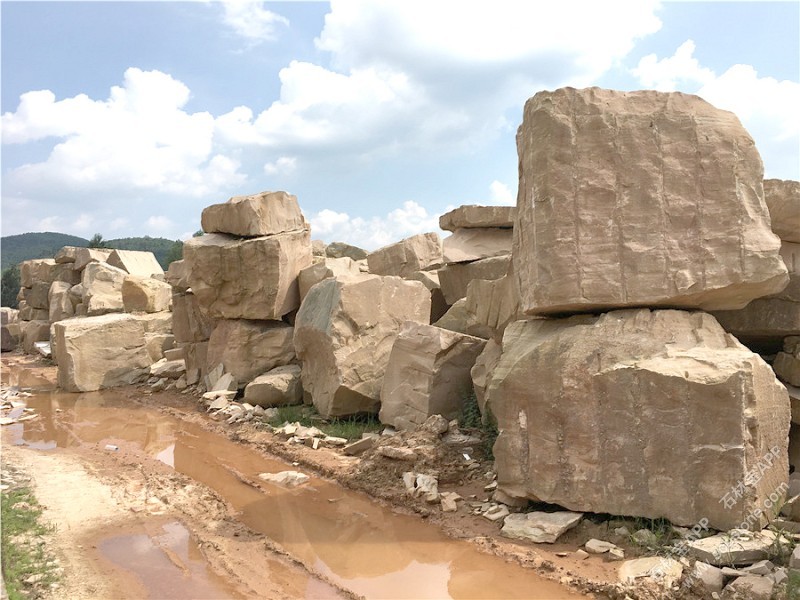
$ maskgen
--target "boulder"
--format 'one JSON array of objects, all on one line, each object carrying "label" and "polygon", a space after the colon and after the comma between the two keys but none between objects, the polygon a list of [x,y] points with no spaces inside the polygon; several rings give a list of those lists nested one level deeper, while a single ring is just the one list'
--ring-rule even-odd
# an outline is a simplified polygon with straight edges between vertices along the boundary
[{"label": "boulder", "polygon": [[454,264],[446,265],[438,270],[441,288],[447,303],[453,305],[458,300],[466,297],[468,284],[474,280],[493,280],[500,279],[508,272],[511,261],[511,256],[498,256],[467,263]]},{"label": "boulder", "polygon": [[190,286],[188,279],[188,269],[185,260],[179,260],[171,262],[165,274],[165,281],[178,291],[181,292],[185,292]]},{"label": "boulder", "polygon": [[535,511],[530,513],[511,514],[506,517],[500,535],[514,539],[518,539],[538,543],[554,543],[564,533],[577,525],[583,519],[583,514],[568,511],[548,512]]},{"label": "boulder", "polygon": [[41,320],[37,319],[35,320],[19,322],[19,327],[22,349],[27,354],[32,354],[36,352],[35,345],[38,342],[46,342],[50,340],[50,323],[47,319]]},{"label": "boulder", "polygon": [[55,263],[60,264],[74,264],[76,260],[77,254],[79,247],[69,246],[65,246],[58,250],[55,255],[54,258]]},{"label": "boulder", "polygon": [[467,334],[467,325],[466,298],[461,298],[454,303],[441,318],[434,323],[435,326],[459,333]]},{"label": "boulder", "polygon": [[55,281],[51,284],[48,295],[49,322],[52,323],[74,316],[75,312],[75,307],[70,292],[73,286],[66,282],[60,281]]},{"label": "boulder", "polygon": [[173,332],[178,343],[199,342],[208,340],[216,324],[216,320],[210,319],[201,308],[193,292],[188,291],[184,293],[177,293],[172,295]]},{"label": "boulder", "polygon": [[184,358],[186,366],[187,384],[192,385],[202,380],[208,373],[208,341],[187,343],[180,344],[184,351]]},{"label": "boulder", "polygon": [[75,259],[73,264],[73,268],[78,271],[82,271],[89,264],[93,262],[107,262],[112,251],[111,249],[93,248],[76,248],[75,253]]},{"label": "boulder", "polygon": [[203,231],[210,233],[224,233],[244,237],[258,237],[307,229],[307,224],[295,196],[282,191],[264,192],[252,195],[231,197],[227,202],[209,206],[202,211],[201,224]]},{"label": "boulder", "polygon": [[51,259],[35,259],[31,260],[23,261],[19,264],[20,274],[20,285],[24,288],[31,288],[37,282],[45,283],[49,285],[55,279],[56,265],[55,260]]},{"label": "boulder", "polygon": [[53,281],[60,281],[68,283],[71,285],[75,285],[80,283],[82,276],[81,272],[74,269],[73,267],[73,263],[60,263],[55,266],[53,273]]},{"label": "boulder", "polygon": [[188,281],[193,292],[202,306],[211,318],[277,320],[299,307],[300,299],[297,279],[300,271],[312,264],[310,235],[307,229],[270,236],[245,239],[240,239],[224,234],[208,234],[187,240],[184,245],[184,259],[188,267]]},{"label": "boulder", "polygon": [[800,244],[783,242],[781,248],[781,256],[789,272],[789,283],[786,288],[774,295],[754,300],[743,309],[730,311],[716,311],[712,314],[728,332],[732,333],[744,343],[761,351],[770,352],[779,348],[784,337],[800,335]]},{"label": "boulder", "polygon": [[516,281],[513,275],[507,275],[495,280],[472,280],[467,287],[466,301],[464,306],[466,317],[466,333],[487,339],[492,338],[501,339],[506,326],[510,323],[523,317],[519,310],[519,293],[515,286]]},{"label": "boulder", "polygon": [[125,312],[140,312],[155,313],[169,310],[172,297],[172,286],[165,282],[149,277],[130,275],[123,279],[121,293]]},{"label": "boulder", "polygon": [[245,388],[244,395],[244,401],[252,405],[267,407],[302,404],[303,400],[303,392],[301,380],[301,367],[297,365],[285,365],[274,369],[253,379]]},{"label": "boulder", "polygon": [[7,352],[16,349],[19,339],[18,310],[3,306],[0,310],[0,351]]},{"label": "boulder", "polygon": [[294,329],[290,326],[280,321],[262,321],[238,319],[234,320],[222,319],[217,322],[208,342],[207,359],[208,371],[221,364],[225,372],[230,374],[243,386],[260,375],[276,367],[286,365],[295,360],[295,352],[292,343]]},{"label": "boulder", "polygon": [[319,257],[324,258],[326,255],[326,243],[322,240],[312,240],[311,244],[312,246],[312,257]]},{"label": "boulder", "polygon": [[800,387],[800,336],[791,336],[784,339],[783,351],[777,354],[772,366],[778,378],[792,386]]},{"label": "boulder", "polygon": [[49,307],[48,302],[48,296],[51,282],[47,281],[34,281],[32,287],[22,288],[25,301],[30,308],[34,309],[38,309],[47,311]]},{"label": "boulder", "polygon": [[122,296],[122,285],[128,273],[123,270],[104,262],[91,262],[84,268],[82,278],[83,300],[88,316],[94,316],[112,312],[122,312],[124,308]]},{"label": "boulder", "polygon": [[800,243],[800,182],[791,180],[766,179],[763,183],[765,200],[770,214],[772,231],[780,237],[783,241]]},{"label": "boulder", "polygon": [[70,392],[84,392],[131,384],[148,374],[152,360],[145,346],[147,323],[132,314],[107,314],[85,318],[61,320],[53,326],[59,387]]},{"label": "boulder", "polygon": [[439,227],[446,231],[455,231],[461,228],[502,228],[509,229],[513,227],[516,214],[516,206],[495,206],[463,205],[440,216],[439,221]]},{"label": "boulder", "polygon": [[294,342],[298,357],[302,362],[302,378],[304,390],[310,394],[318,411],[325,417],[350,415],[361,412],[377,412],[385,370],[393,344],[403,324],[407,321],[427,324],[430,312],[430,294],[422,283],[393,277],[381,277],[374,274],[342,279],[327,279],[314,286],[307,295],[296,317]]},{"label": "boulder", "polygon": [[113,250],[107,260],[108,264],[123,270],[131,275],[146,277],[152,277],[156,275],[164,275],[163,269],[153,253],[144,251],[118,250]]},{"label": "boulder", "polygon": [[435,233],[426,233],[413,236],[381,248],[370,253],[367,258],[370,273],[385,276],[391,276],[410,277],[414,272],[432,268],[442,264],[442,249],[440,237]]},{"label": "boulder", "polygon": [[475,395],[478,406],[483,422],[488,422],[486,406],[486,387],[491,376],[502,354],[502,347],[501,343],[493,339],[489,339],[471,370],[471,376]]},{"label": "boulder", "polygon": [[184,359],[168,360],[166,357],[159,360],[151,365],[149,371],[150,376],[155,377],[173,379],[177,380],[185,374],[186,370]]},{"label": "boulder", "polygon": [[430,323],[434,323],[440,319],[450,308],[446,301],[442,292],[437,271],[417,271],[409,276],[407,279],[421,282],[429,291],[431,295],[431,306]]},{"label": "boulder", "polygon": [[300,271],[298,278],[299,291],[301,303],[312,286],[327,278],[351,275],[360,275],[360,269],[358,263],[347,257],[341,258],[326,258]]},{"label": "boulder", "polygon": [[355,261],[367,259],[368,255],[367,251],[361,248],[342,242],[334,242],[327,245],[325,249],[325,255],[329,258],[339,258],[348,257]]},{"label": "boulder", "polygon": [[494,449],[499,489],[512,497],[537,499],[579,511],[668,519],[676,524],[690,526],[706,518],[710,527],[725,531],[751,518],[753,526],[763,526],[777,509],[769,496],[788,480],[787,445],[790,410],[787,392],[764,361],[727,334],[709,314],[678,311],[637,309],[559,319],[516,321],[505,330],[501,355],[486,385],[486,400],[500,431]]},{"label": "boulder", "polygon": [[414,428],[423,424],[431,415],[441,415],[449,420],[459,417],[465,401],[473,391],[470,371],[485,344],[485,340],[425,324],[408,322],[403,327],[394,342],[386,369],[380,396],[381,406],[379,415],[381,422],[402,430]]},{"label": "boulder", "polygon": [[757,561],[769,558],[771,550],[776,543],[777,534],[769,530],[753,532],[736,528],[726,532],[687,542],[689,555],[699,560],[714,566],[749,565]]},{"label": "boulder", "polygon": [[514,269],[521,292],[521,310],[527,314],[552,314],[581,311],[596,311],[635,306],[700,308],[707,311],[740,309],[755,298],[780,292],[787,284],[787,274],[779,255],[779,239],[772,232],[763,193],[763,164],[753,141],[734,114],[715,108],[697,96],[650,91],[620,92],[596,88],[582,89],[565,88],[537,94],[525,103],[523,122],[517,136],[520,175],[517,220],[514,227]]},{"label": "boulder", "polygon": [[442,241],[443,261],[447,264],[470,262],[490,257],[510,255],[511,251],[513,233],[511,229],[457,229],[450,235]]}]

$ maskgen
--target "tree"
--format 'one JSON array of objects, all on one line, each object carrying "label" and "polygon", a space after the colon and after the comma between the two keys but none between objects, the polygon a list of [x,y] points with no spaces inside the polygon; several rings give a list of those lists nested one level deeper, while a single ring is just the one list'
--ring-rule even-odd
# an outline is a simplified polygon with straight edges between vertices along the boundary
[{"label": "tree", "polygon": [[1,290],[0,291],[1,300],[0,304],[5,307],[18,308],[17,296],[20,288],[20,272],[17,265],[13,265],[2,272],[2,277],[0,281]]},{"label": "tree", "polygon": [[95,233],[88,243],[88,248],[107,248],[107,242],[104,240],[102,235],[98,233]]},{"label": "tree", "polygon": [[201,229],[195,232],[192,237],[200,237],[206,234],[205,233],[202,229]]},{"label": "tree", "polygon": [[182,260],[183,246],[183,242],[179,240],[176,240],[169,250],[166,256],[165,261],[167,263],[166,267],[168,268],[169,264],[175,261]]}]

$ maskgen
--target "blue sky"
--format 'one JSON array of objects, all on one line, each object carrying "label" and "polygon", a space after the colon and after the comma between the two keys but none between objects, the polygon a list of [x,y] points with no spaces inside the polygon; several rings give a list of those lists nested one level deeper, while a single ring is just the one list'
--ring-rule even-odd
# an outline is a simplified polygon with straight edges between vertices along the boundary
[{"label": "blue sky", "polygon": [[2,235],[51,230],[89,237],[98,231],[107,238],[146,235],[179,238],[198,230],[202,208],[240,194],[282,189],[296,194],[317,238],[348,241],[371,249],[421,231],[437,231],[438,214],[464,203],[513,204],[516,196],[517,162],[514,138],[525,100],[541,89],[591,85],[626,90],[647,88],[697,93],[716,106],[734,111],[755,139],[769,177],[800,180],[800,2],[658,2],[646,0],[540,2],[412,0],[382,2],[347,0],[340,2],[0,2],[2,40]]}]

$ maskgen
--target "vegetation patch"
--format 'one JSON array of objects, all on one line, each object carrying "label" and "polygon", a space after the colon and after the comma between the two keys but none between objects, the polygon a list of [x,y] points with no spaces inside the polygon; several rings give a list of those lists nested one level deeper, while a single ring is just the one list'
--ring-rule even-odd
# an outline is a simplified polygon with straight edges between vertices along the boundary
[{"label": "vegetation patch", "polygon": [[360,439],[364,433],[373,432],[380,432],[383,426],[378,420],[377,415],[371,414],[361,414],[343,418],[333,418],[327,419],[320,415],[313,406],[303,405],[278,407],[274,415],[266,419],[267,424],[278,427],[286,423],[299,423],[305,427],[315,426],[329,436],[355,440]]},{"label": "vegetation patch", "polygon": [[55,586],[59,578],[59,566],[48,553],[46,547],[46,539],[55,529],[51,526],[41,522],[42,510],[30,489],[26,487],[20,487],[15,489],[4,491],[0,497],[0,518],[2,522],[2,529],[0,533],[0,543],[2,550],[2,569],[9,600],[18,600],[41,597],[46,590]]}]

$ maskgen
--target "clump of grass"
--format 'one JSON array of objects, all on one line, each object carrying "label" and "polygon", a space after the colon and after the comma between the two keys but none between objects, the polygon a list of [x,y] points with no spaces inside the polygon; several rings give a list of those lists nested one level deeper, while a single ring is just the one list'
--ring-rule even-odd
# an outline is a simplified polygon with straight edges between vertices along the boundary
[{"label": "clump of grass", "polygon": [[788,600],[800,600],[800,570],[790,569],[788,572],[788,577],[786,591],[786,596]]},{"label": "clump of grass", "polygon": [[326,419],[319,414],[313,406],[303,405],[279,407],[275,416],[266,421],[271,425],[277,427],[287,423],[299,423],[305,427],[315,426],[327,435],[352,440],[360,439],[365,432],[379,432],[382,426],[376,415],[364,413],[342,418],[334,418]]},{"label": "clump of grass", "polygon": [[490,460],[494,460],[493,451],[493,447],[499,432],[496,419],[489,409],[487,404],[484,408],[486,414],[482,416],[477,402],[477,398],[473,390],[468,394],[464,396],[459,423],[460,427],[464,429],[470,429],[478,433],[483,441],[483,449],[485,454]]},{"label": "clump of grass", "polygon": [[646,529],[652,532],[655,537],[655,544],[649,549],[662,553],[668,553],[667,545],[672,541],[675,534],[670,521],[664,518],[650,519],[641,517],[637,517],[634,521],[635,532],[641,529]]},{"label": "clump of grass", "polygon": [[[0,534],[0,547],[2,551],[2,569],[9,600],[20,600],[32,597],[33,588],[44,589],[57,582],[58,578],[55,565],[46,551],[45,546],[41,538],[53,532],[54,528],[41,522],[42,509],[29,489],[23,487],[4,492],[0,498],[0,519],[2,523]],[[25,583],[32,581],[36,583]]]}]

